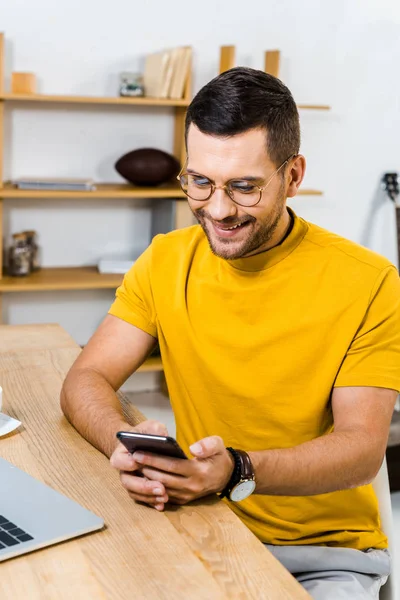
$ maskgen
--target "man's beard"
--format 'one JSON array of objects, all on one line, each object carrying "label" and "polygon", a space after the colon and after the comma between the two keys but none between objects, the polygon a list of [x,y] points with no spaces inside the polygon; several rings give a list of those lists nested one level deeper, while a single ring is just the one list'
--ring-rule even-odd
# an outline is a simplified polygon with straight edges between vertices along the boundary
[{"label": "man's beard", "polygon": [[[212,219],[203,208],[192,212],[203,229],[208,240],[211,250],[215,255],[227,260],[231,260],[241,258],[262,252],[275,233],[278,226],[282,218],[286,208],[284,189],[284,184],[280,189],[272,211],[262,223],[258,222],[256,218],[249,215],[248,218],[239,220],[234,218],[228,218],[218,222],[222,226],[231,227],[240,222],[248,222],[248,235],[238,244],[233,240],[220,238],[216,244],[214,234],[210,232]],[[234,248],[235,244],[239,247]]]}]

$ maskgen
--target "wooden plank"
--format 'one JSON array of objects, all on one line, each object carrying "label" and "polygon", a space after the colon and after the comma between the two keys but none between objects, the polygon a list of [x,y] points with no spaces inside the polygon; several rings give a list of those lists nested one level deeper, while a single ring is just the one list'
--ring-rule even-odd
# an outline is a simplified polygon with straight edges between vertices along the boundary
[{"label": "wooden plank", "polygon": [[188,202],[182,201],[175,201],[175,219],[174,221],[175,225],[175,229],[185,228],[193,225],[197,223],[197,222],[189,206]]},{"label": "wooden plank", "polygon": [[40,94],[29,94],[1,93],[0,99],[15,102],[55,103],[73,104],[104,105],[150,106],[159,107],[183,107],[188,106],[189,102],[184,98],[179,100],[175,99],[136,97],[132,98],[124,97],[108,97],[86,96],[62,95]]},{"label": "wooden plank", "polygon": [[183,99],[189,104],[190,104],[192,97],[192,79],[193,57],[193,52],[191,51],[189,64],[189,68],[188,75],[186,80]]},{"label": "wooden plank", "polygon": [[185,196],[177,182],[168,183],[155,187],[141,187],[128,184],[104,183],[95,183],[96,189],[92,191],[59,191],[37,190],[20,190],[14,185],[8,182],[0,190],[0,197],[5,198],[12,198],[16,199],[20,198],[27,199],[33,198],[50,199],[83,198],[88,199],[111,198],[136,198],[140,199],[147,198],[177,198]]},{"label": "wooden plank", "polygon": [[280,58],[280,50],[274,50],[265,52],[265,63],[264,68],[265,72],[279,78]]},{"label": "wooden plank", "polygon": [[[0,353],[21,352],[34,352],[48,350],[71,348],[76,352],[76,357],[81,350],[73,339],[59,324],[40,324],[40,337],[37,333],[38,329],[38,325],[18,325],[2,327],[0,341]],[[158,356],[148,358],[138,371],[163,371],[161,358]],[[141,421],[145,418],[139,413],[142,417]]]},{"label": "wooden plank", "polygon": [[66,268],[44,268],[26,277],[16,277],[4,276],[0,281],[0,291],[8,293],[34,291],[61,290],[111,289],[115,289],[122,283],[123,275],[115,274],[102,274],[98,272],[97,267],[78,267]]},{"label": "wooden plank", "polygon": [[[209,497],[186,507],[172,508],[167,511],[166,515],[187,542],[192,552],[199,556],[222,590],[225,598],[277,600],[288,600],[294,598],[301,600],[309,600],[311,596],[294,580],[288,580],[286,570],[263,545],[223,502],[214,497]],[[246,583],[245,595],[243,595],[239,581],[240,575],[238,568],[239,553],[251,558],[251,566]]]},{"label": "wooden plank", "polygon": [[150,357],[141,365],[143,366],[139,367],[138,371],[142,372],[153,371],[163,371],[163,367],[162,362],[160,357]]},{"label": "wooden plank", "polygon": [[[0,327],[1,334],[0,337],[0,354],[14,352],[31,352],[47,350],[70,348],[74,349],[78,355],[79,349],[76,343],[73,339],[60,325],[51,323],[49,324],[33,325],[9,325]],[[38,327],[40,327],[40,337],[38,334]]]},{"label": "wooden plank", "polygon": [[235,54],[236,50],[234,44],[229,46],[222,46],[220,49],[220,55],[219,72],[220,74],[234,67],[235,65]]},{"label": "wooden plank", "polygon": [[302,104],[297,104],[297,108],[301,110],[331,110],[331,106],[327,105],[322,105]]},{"label": "wooden plank", "polygon": [[[4,411],[22,420],[24,426],[19,432],[4,439],[0,447],[1,456],[105,518],[106,530],[2,564],[1,586],[13,600],[51,598],[61,599],[82,596],[89,600],[137,598],[176,599],[222,599],[309,600],[309,596],[225,504],[213,496],[184,507],[172,507],[161,513],[131,501],[119,482],[117,473],[110,468],[108,460],[87,443],[62,417],[58,400],[63,378],[80,350],[56,325],[0,327],[0,375],[4,392]],[[22,348],[21,339],[26,340],[26,350]],[[40,349],[45,339],[49,347]],[[43,436],[43,423],[47,432]]]},{"label": "wooden plank", "polygon": [[[40,590],[40,598],[65,598],[82,597],[93,600],[104,597],[114,599],[151,598],[170,599],[179,597],[193,599],[223,598],[220,589],[199,559],[189,550],[186,543],[164,514],[134,503],[120,484],[117,472],[110,467],[108,459],[88,444],[63,418],[59,406],[59,394],[63,380],[78,351],[75,347],[31,352],[0,354],[0,372],[4,395],[4,410],[11,415],[18,414],[24,425],[19,433],[1,441],[1,456],[104,518],[106,525],[104,530],[31,555],[15,559],[2,565],[1,588],[13,591],[5,596],[18,600],[30,596],[27,590]],[[45,423],[46,435],[42,434]]]},{"label": "wooden plank", "polygon": [[[4,141],[5,143],[4,136],[4,116],[5,118],[4,109],[4,102],[0,100],[0,191],[3,185],[4,169]],[[0,196],[1,198],[4,196]]]},{"label": "wooden plank", "polygon": [[4,33],[0,33],[0,95],[3,94],[4,90],[4,82],[5,74],[4,70],[5,60],[5,40]]},{"label": "wooden plank", "polygon": [[[0,283],[3,277],[3,249],[4,245],[3,234],[3,200],[0,196]],[[0,321],[1,323],[1,318]]]},{"label": "wooden plank", "polygon": [[[173,149],[173,153],[176,159],[180,162],[181,166],[183,166],[186,160],[185,130],[186,109],[177,108],[175,111],[174,124],[174,134]],[[184,196],[182,191],[179,186],[179,189]]]}]

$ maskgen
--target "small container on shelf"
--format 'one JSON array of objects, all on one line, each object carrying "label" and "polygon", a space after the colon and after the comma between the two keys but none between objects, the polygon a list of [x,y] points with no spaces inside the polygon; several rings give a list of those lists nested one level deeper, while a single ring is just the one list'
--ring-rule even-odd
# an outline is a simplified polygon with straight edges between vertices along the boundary
[{"label": "small container on shelf", "polygon": [[28,243],[26,235],[23,233],[13,234],[13,243],[9,250],[8,272],[12,276],[20,277],[29,275],[31,272],[31,255],[32,253],[31,248]]},{"label": "small container on shelf", "polygon": [[144,89],[143,78],[142,74],[138,73],[128,72],[122,72],[120,75],[120,82],[119,93],[121,97],[137,97],[144,96]]},{"label": "small container on shelf", "polygon": [[30,267],[32,272],[35,272],[41,269],[40,268],[39,247],[36,242],[37,235],[36,231],[32,230],[28,230],[23,232],[26,238],[27,243],[30,248],[31,252],[31,263]]}]

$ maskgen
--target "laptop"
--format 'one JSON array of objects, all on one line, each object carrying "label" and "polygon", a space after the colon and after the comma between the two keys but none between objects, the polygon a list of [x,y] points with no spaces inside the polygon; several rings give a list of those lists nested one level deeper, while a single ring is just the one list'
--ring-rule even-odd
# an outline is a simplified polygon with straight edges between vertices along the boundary
[{"label": "laptop", "polygon": [[73,501],[32,477],[5,460],[0,458],[0,562],[32,551],[101,529],[104,525],[104,521],[94,514]]}]

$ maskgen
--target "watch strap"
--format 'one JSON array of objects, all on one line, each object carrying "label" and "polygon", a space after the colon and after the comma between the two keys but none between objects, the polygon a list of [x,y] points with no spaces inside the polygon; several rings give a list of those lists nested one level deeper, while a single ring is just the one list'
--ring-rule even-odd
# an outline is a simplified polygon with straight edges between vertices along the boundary
[{"label": "watch strap", "polygon": [[236,450],[236,452],[239,456],[241,463],[241,479],[254,479],[254,470],[252,465],[251,460],[247,452],[240,450]]},{"label": "watch strap", "polygon": [[220,499],[228,497],[231,491],[240,480],[241,476],[242,462],[238,453],[236,450],[230,447],[225,448],[230,452],[233,458],[234,462],[234,468],[230,479],[225,487],[219,495]]},{"label": "watch strap", "polygon": [[220,498],[229,497],[232,490],[241,480],[254,480],[255,474],[249,455],[245,451],[231,448],[232,447],[227,447],[227,449],[231,454],[234,460],[234,468],[230,480],[220,494]]}]

